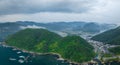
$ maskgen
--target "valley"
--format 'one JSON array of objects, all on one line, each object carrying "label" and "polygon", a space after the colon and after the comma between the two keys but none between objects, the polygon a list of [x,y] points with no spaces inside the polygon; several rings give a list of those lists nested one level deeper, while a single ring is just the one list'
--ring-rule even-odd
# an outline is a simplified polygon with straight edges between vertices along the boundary
[{"label": "valley", "polygon": [[[44,24],[44,26],[43,28],[43,24],[39,23],[27,22],[19,22],[18,21],[17,25],[15,24],[16,27],[14,29],[14,25],[12,25],[12,23],[5,23],[3,24],[7,24],[9,30],[7,30],[6,26],[2,26],[1,28],[1,32],[2,36],[0,36],[1,41],[4,42],[4,41],[6,42],[5,45],[7,45],[11,46],[15,48],[17,47],[20,50],[27,51],[28,53],[32,52],[32,54],[39,54],[43,53],[48,54],[50,53],[50,55],[55,53],[56,54],[60,57],[62,58],[58,60],[64,60],[64,59],[69,61],[71,65],[73,61],[76,65],[76,61],[78,65],[79,63],[88,64],[103,64],[110,63],[115,61],[119,61],[120,59],[120,57],[118,51],[119,51],[118,49],[120,45],[115,45],[114,43],[112,44],[108,44],[104,42],[93,39],[96,36],[101,34],[101,35],[105,32],[100,32],[102,31],[109,30],[108,28],[101,30],[98,32],[88,32],[91,30],[92,31],[90,27],[89,30],[89,31],[85,31],[78,29],[75,28],[78,28],[79,27],[76,27],[76,23],[72,23],[70,24],[73,26],[74,25],[75,27],[63,27],[63,29],[58,29],[62,26],[58,27],[56,27],[56,29],[48,27],[47,29],[45,26],[46,25],[57,25],[57,23],[52,23]],[[65,26],[71,23],[69,23],[64,23],[63,21],[64,26]],[[109,29],[113,29],[117,26],[112,25],[114,26]],[[9,33],[4,36],[5,33],[3,32]],[[15,60],[14,58],[10,58],[11,60]],[[10,25],[10,27],[9,27],[8,25]],[[90,26],[91,27],[93,24]],[[12,28],[11,25],[13,26]],[[11,33],[8,32],[10,31]],[[98,27],[97,25],[96,27]],[[73,29],[77,29],[75,30]],[[114,34],[116,34],[115,32]],[[20,62],[22,62],[21,60]],[[19,23],[19,26],[18,24]],[[85,23],[84,24],[85,26]],[[81,50],[82,49],[84,50]]]}]

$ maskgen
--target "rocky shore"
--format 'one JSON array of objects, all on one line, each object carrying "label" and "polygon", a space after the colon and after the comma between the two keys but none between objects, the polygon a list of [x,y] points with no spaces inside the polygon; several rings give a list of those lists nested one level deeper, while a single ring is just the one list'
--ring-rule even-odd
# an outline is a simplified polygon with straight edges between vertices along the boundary
[{"label": "rocky shore", "polygon": [[102,63],[100,64],[102,65],[111,64],[109,63],[115,62],[120,63],[120,61],[109,61],[111,62],[107,61],[107,62],[102,61],[103,62],[100,61],[98,62],[99,61],[92,60],[88,62],[80,63],[73,62],[67,59],[62,58],[60,54],[51,52],[52,53],[41,53],[30,51],[29,51],[15,47],[16,46],[9,46],[6,44],[4,43],[6,42],[1,42],[3,43],[0,43],[2,46],[7,48],[8,47],[13,48],[13,52],[15,50],[20,50],[25,53],[29,53],[33,55],[34,58],[36,55],[50,55],[54,56],[57,60],[59,60],[63,62],[68,62],[69,64],[70,65],[99,65],[99,62],[100,62]]}]

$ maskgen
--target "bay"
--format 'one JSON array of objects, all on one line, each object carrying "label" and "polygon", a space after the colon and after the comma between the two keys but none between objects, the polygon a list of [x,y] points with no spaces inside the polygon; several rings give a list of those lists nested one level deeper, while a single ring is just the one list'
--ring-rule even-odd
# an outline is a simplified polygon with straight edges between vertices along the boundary
[{"label": "bay", "polygon": [[[69,65],[69,63],[67,62],[65,62],[61,60],[57,60],[56,56],[52,55],[36,55],[34,56],[33,54],[25,53],[20,50],[16,50],[12,48],[8,47],[3,47],[0,43],[0,65]],[[20,63],[20,60],[25,60],[27,57],[27,60]]]},{"label": "bay", "polygon": [[[10,47],[4,47],[1,43],[0,46],[0,65],[70,65],[70,63],[66,61],[61,60],[57,60],[58,58],[58,56],[48,54],[46,55],[36,55],[28,53],[23,52],[20,50],[15,49]],[[120,62],[112,61],[114,62],[110,62],[103,64],[98,64],[101,65],[120,65]],[[22,63],[19,62],[19,60],[24,60],[24,62]],[[94,64],[90,64],[88,65],[92,65]],[[28,58],[27,59],[27,60],[24,59]]]}]

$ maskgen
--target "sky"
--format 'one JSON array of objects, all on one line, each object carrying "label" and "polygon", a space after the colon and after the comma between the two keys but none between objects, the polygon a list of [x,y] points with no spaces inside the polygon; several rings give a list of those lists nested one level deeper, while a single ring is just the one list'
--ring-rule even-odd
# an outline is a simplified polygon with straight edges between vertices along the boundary
[{"label": "sky", "polygon": [[0,22],[7,22],[24,21],[28,21],[45,22],[59,22],[63,21],[67,22],[78,21],[95,22],[102,23],[115,23],[120,24],[120,0],[0,0]]}]

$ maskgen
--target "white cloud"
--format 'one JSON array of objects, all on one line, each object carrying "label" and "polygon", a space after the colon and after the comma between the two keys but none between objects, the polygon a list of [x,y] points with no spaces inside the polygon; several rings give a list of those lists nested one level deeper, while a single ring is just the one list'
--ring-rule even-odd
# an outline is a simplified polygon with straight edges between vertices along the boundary
[{"label": "white cloud", "polygon": [[31,28],[36,29],[47,29],[44,27],[33,25],[29,25],[27,26],[20,26],[21,29]]},{"label": "white cloud", "polygon": [[86,0],[0,0],[0,15],[16,14],[31,13],[46,12],[76,12],[80,13],[85,12],[91,10],[91,7],[95,5],[93,4],[97,1],[95,0],[90,0],[92,1]]},{"label": "white cloud", "polygon": [[[120,0],[28,0],[12,0],[13,1],[15,2],[10,2],[11,0],[0,0],[0,11],[1,9],[0,13],[2,14],[0,17],[0,21],[23,21],[25,20],[30,21],[45,22],[49,22],[66,21],[90,21],[104,23],[106,22],[111,23],[120,23],[120,7],[119,9],[120,4]],[[7,11],[4,11],[5,10]]]}]

